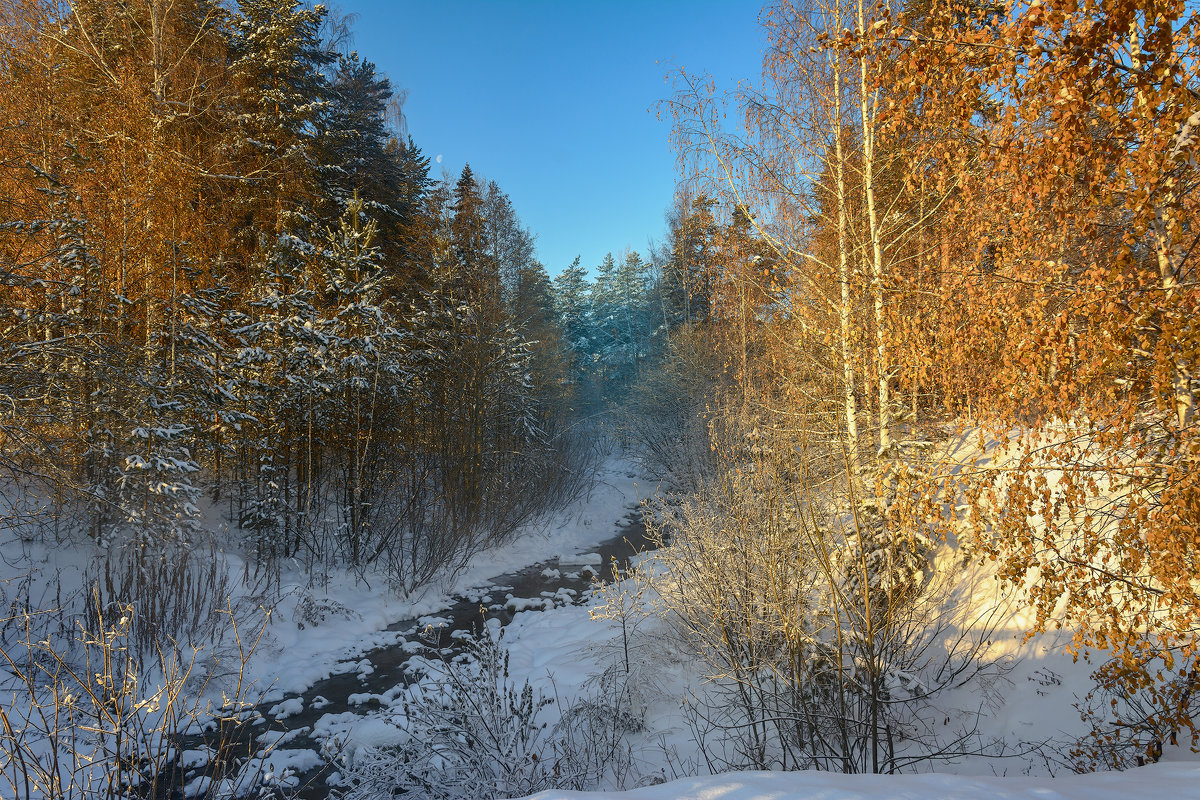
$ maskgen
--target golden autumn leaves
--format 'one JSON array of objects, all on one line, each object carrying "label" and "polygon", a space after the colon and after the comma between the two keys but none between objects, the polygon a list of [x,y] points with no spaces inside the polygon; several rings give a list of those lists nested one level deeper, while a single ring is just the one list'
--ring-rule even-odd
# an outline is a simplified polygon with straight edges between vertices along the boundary
[{"label": "golden autumn leaves", "polygon": [[[1180,2],[882,3],[811,2],[776,2],[764,16],[769,46],[760,88],[723,97],[694,91],[678,104],[680,143],[701,164],[698,176],[711,193],[748,207],[760,238],[772,244],[790,284],[792,322],[799,331],[825,330],[828,349],[807,357],[822,366],[822,386],[840,430],[877,443],[882,462],[917,458],[886,445],[950,417],[968,417],[1011,445],[1004,469],[970,470],[953,484],[972,508],[973,533],[1009,581],[1029,589],[1041,626],[1057,621],[1075,627],[1078,647],[1102,650],[1114,658],[1097,676],[1118,702],[1119,729],[1140,742],[1191,728],[1200,619],[1200,423],[1197,418],[1200,299],[1195,262],[1200,90],[1200,16]],[[723,99],[747,109],[743,131],[719,130],[703,112]],[[930,501],[923,524],[958,526]],[[940,481],[917,482],[910,491],[945,492]],[[1111,748],[1082,754],[1095,763],[1111,759]],[[909,424],[894,416],[899,403],[909,406]]]}]

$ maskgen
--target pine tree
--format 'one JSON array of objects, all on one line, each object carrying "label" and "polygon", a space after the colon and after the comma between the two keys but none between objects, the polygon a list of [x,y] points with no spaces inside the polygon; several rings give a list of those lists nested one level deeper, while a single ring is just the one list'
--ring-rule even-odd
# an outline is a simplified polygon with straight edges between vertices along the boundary
[{"label": "pine tree", "polygon": [[374,64],[363,60],[355,53],[338,57],[329,81],[329,99],[319,115],[317,136],[325,197],[334,202],[336,212],[340,217],[356,194],[372,218],[396,215],[388,200],[397,192],[389,183],[391,164],[385,149],[391,137],[386,124],[387,108],[393,94],[388,78],[377,75]]},{"label": "pine tree", "polygon": [[673,326],[706,320],[710,309],[712,289],[715,225],[712,210],[716,200],[703,196],[695,199],[689,208],[680,215],[671,230],[671,258],[664,268],[662,294],[668,324]]},{"label": "pine tree", "polygon": [[522,273],[532,268],[535,263],[534,235],[523,226],[510,199],[494,181],[489,181],[483,194],[484,237],[488,256],[498,274],[503,299],[513,319],[520,319],[515,312],[513,298]]},{"label": "pine tree", "polygon": [[567,387],[571,357],[563,337],[563,331],[556,312],[553,286],[545,268],[535,261],[516,273],[510,306],[515,328],[527,342],[530,354],[531,382],[534,397],[539,407],[542,424],[547,425],[554,416],[561,415],[569,395]]}]

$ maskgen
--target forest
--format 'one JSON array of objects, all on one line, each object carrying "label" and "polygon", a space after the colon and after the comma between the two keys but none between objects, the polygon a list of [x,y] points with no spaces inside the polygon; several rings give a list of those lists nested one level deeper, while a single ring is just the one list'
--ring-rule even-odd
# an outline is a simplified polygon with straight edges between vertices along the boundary
[{"label": "forest", "polygon": [[5,379],[4,466],[29,508],[14,504],[13,515],[49,513],[56,538],[86,538],[102,548],[114,581],[171,560],[186,584],[203,571],[204,512],[221,513],[241,530],[253,569],[271,571],[280,559],[302,559],[307,567],[384,565],[395,585],[408,591],[482,545],[502,540],[570,487],[584,444],[571,427],[590,408],[631,380],[650,344],[649,266],[633,252],[599,265],[594,286],[576,263],[554,285],[534,255],[534,240],[502,188],[471,173],[436,180],[416,143],[399,135],[399,102],[388,81],[355,52],[338,52],[339,22],[323,10],[285,2],[148,6],[119,13],[100,1],[63,7],[17,3],[6,9],[4,223]]},{"label": "forest", "polygon": [[[1200,298],[1191,225],[1200,181],[1200,12],[1181,2],[773,0],[760,14],[762,74],[729,89],[702,71],[675,70],[657,112],[671,127],[680,183],[660,242],[639,253],[617,243],[600,264],[545,265],[510,196],[480,170],[438,175],[404,118],[404,92],[353,47],[353,20],[335,9],[289,0],[0,0],[0,795],[18,797],[516,797],[550,789],[622,791],[689,776],[747,770],[894,773],[969,769],[1042,775],[1129,768],[1200,753],[1200,418]],[[303,734],[322,741],[285,772],[246,731],[316,703],[277,674],[292,640],[314,648],[340,624],[361,639],[438,609],[431,597],[504,596],[489,580],[541,530],[592,514],[604,502],[635,508],[649,549],[579,596],[560,588],[501,625],[485,620],[461,647],[424,650],[393,688],[372,695],[376,739],[325,716]],[[1006,682],[1044,692],[1069,684],[1070,733],[1020,739],[1000,730]],[[543,686],[525,658],[586,628],[603,646]],[[393,616],[374,623],[354,599],[370,596]],[[585,550],[606,537],[579,525],[572,543]],[[347,666],[371,649],[339,640]],[[566,551],[544,574],[568,572]]]}]

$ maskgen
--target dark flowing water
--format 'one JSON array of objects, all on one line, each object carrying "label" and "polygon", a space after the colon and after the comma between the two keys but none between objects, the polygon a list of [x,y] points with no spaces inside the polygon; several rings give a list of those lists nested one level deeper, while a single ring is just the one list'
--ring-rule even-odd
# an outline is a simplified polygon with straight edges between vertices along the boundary
[{"label": "dark flowing water", "polygon": [[[396,643],[344,661],[345,670],[318,681],[301,694],[288,694],[284,699],[300,698],[304,707],[295,714],[275,716],[270,713],[278,705],[277,701],[259,706],[260,721],[247,727],[240,750],[247,753],[252,747],[248,737],[285,734],[285,740],[275,748],[275,752],[287,750],[320,750],[321,743],[311,736],[314,725],[325,715],[351,712],[365,716],[377,705],[362,702],[364,695],[384,694],[409,680],[406,669],[414,655],[434,656],[451,651],[458,636],[478,631],[484,618],[499,620],[502,627],[509,624],[520,609],[548,608],[585,601],[596,581],[610,578],[613,561],[623,571],[632,556],[651,547],[641,515],[633,511],[619,523],[617,535],[596,545],[592,551],[600,557],[585,565],[580,559],[568,559],[561,564],[557,557],[532,564],[516,572],[496,576],[467,597],[456,597],[444,610],[420,619],[401,619],[386,628],[398,634]],[[317,768],[296,776],[301,781],[297,796],[317,800],[330,794],[325,779],[328,768]],[[195,741],[182,743],[185,748],[202,744],[198,736]]]}]

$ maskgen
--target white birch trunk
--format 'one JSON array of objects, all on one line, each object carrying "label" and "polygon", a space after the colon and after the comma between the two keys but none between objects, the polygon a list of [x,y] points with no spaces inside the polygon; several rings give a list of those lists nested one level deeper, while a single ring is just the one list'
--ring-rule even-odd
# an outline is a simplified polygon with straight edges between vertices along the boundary
[{"label": "white birch trunk", "polygon": [[847,214],[842,119],[841,53],[834,50],[833,86],[834,104],[835,171],[838,213],[837,221],[840,295],[839,317],[843,374],[843,400],[847,439],[847,448],[852,466],[857,470],[859,456],[857,410],[855,396],[855,379],[851,338],[851,309],[850,276],[847,235]]},{"label": "white birch trunk", "polygon": [[[886,328],[883,291],[883,268],[873,182],[874,138],[874,98],[869,86],[867,60],[860,56],[860,95],[859,102],[863,141],[864,191],[868,214],[869,236],[871,247],[871,288],[876,328],[876,352],[878,379],[879,428],[879,454],[885,454],[891,447],[890,421],[889,371],[887,361]],[[860,35],[866,35],[864,1],[858,0],[858,26]]]}]

